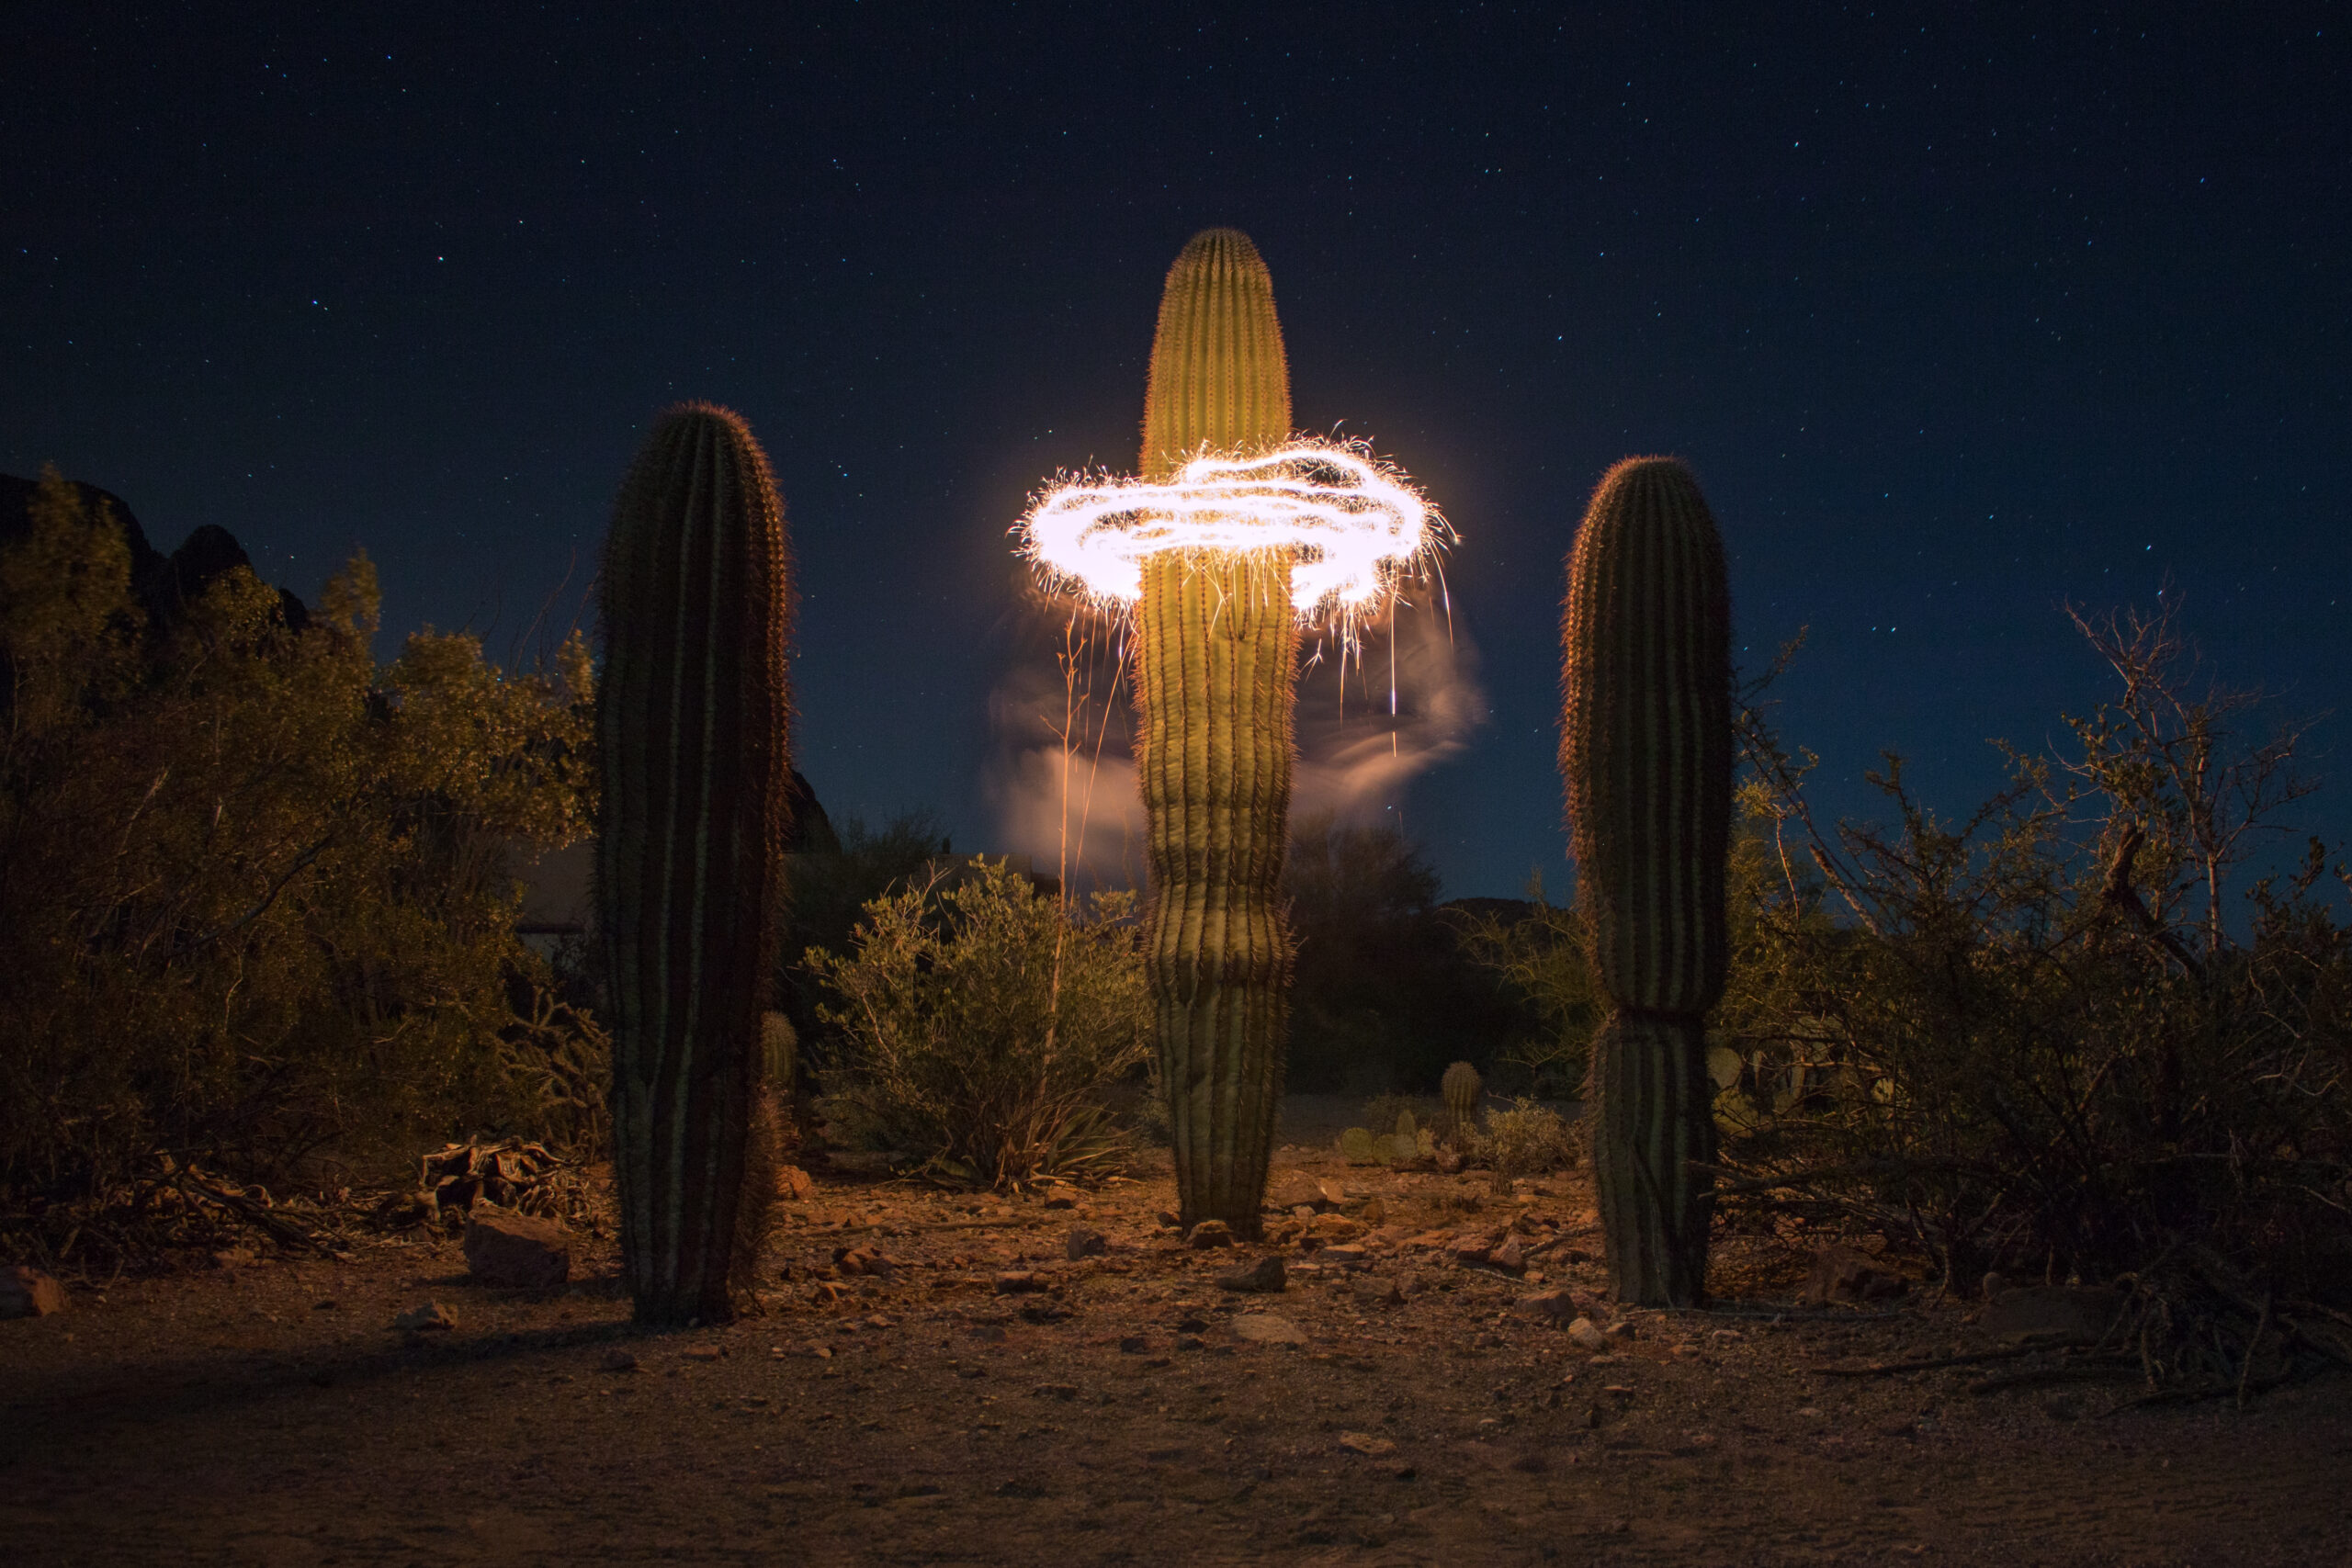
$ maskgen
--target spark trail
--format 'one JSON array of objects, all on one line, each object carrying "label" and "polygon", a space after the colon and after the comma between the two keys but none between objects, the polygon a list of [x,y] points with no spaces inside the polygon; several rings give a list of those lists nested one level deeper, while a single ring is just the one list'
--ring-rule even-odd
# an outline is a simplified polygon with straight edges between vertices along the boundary
[{"label": "spark trail", "polygon": [[1065,479],[1041,492],[1015,529],[1025,554],[1046,575],[1108,605],[1129,606],[1141,593],[1143,560],[1163,550],[1195,550],[1217,554],[1283,553],[1291,558],[1291,604],[1302,619],[1333,618],[1344,625],[1452,537],[1447,523],[1401,472],[1374,459],[1365,446],[1304,439],[1253,458],[1205,454],[1186,462],[1170,480]]}]

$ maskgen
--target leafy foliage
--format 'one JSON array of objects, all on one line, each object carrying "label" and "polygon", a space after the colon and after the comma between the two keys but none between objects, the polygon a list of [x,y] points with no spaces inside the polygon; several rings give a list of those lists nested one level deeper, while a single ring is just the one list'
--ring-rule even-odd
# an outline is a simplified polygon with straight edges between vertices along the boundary
[{"label": "leafy foliage", "polygon": [[35,501],[29,531],[0,554],[0,886],[7,889],[0,959],[0,1193],[95,1193],[154,1163],[158,1152],[258,1177],[290,1171],[322,1148],[355,1156],[368,1141],[400,1146],[527,1113],[537,1096],[503,1067],[502,1034],[517,1025],[509,984],[537,970],[514,933],[517,856],[570,840],[586,827],[588,654],[575,637],[546,672],[512,678],[485,664],[472,637],[424,632],[380,669],[368,651],[379,614],[375,572],[362,555],[332,580],[308,627],[290,629],[278,595],[240,567],[213,581],[171,627],[150,627],[131,591],[122,530],[51,472]]},{"label": "leafy foliage", "polygon": [[1098,894],[1083,908],[1039,894],[1002,862],[981,863],[956,879],[939,875],[868,902],[850,954],[811,950],[806,964],[841,1002],[820,1012],[844,1044],[822,1076],[830,1118],[870,1145],[909,1155],[948,1179],[1010,1190],[1054,1172],[1107,1168],[1119,1153],[1119,1139],[1102,1106],[1105,1090],[1143,1066],[1149,1050],[1151,1014],[1130,892]]}]

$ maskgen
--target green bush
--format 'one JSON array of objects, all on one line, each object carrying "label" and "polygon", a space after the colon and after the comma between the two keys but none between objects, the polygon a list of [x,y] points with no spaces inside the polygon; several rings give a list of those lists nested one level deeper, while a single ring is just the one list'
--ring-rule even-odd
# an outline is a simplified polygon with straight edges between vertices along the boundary
[{"label": "green bush", "polygon": [[197,1163],[275,1180],[328,1152],[353,1160],[529,1116],[542,1097],[504,1063],[570,1022],[562,1014],[519,1019],[511,998],[543,970],[515,935],[517,857],[568,841],[586,827],[588,655],[575,637],[546,674],[502,676],[470,637],[421,633],[385,668],[368,651],[379,604],[373,568],[360,556],[331,581],[307,627],[290,626],[278,594],[240,567],[213,581],[168,628],[148,626],[131,588],[123,530],[51,473],[34,501],[30,530],[0,551],[0,1203],[87,1200],[144,1172]]},{"label": "green bush", "polygon": [[1123,1144],[1104,1108],[1106,1093],[1143,1066],[1150,1047],[1150,1011],[1131,893],[1097,894],[1084,908],[1043,895],[1001,862],[910,886],[868,903],[850,955],[813,949],[806,963],[840,1001],[819,1010],[839,1043],[820,1074],[829,1120],[865,1145],[894,1151],[946,1179],[1008,1190],[1049,1174],[1109,1169]]}]

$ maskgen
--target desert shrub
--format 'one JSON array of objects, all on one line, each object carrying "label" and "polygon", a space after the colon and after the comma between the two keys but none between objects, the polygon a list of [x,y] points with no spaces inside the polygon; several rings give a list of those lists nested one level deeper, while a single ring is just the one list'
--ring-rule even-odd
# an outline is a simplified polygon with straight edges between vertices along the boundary
[{"label": "desert shrub", "polygon": [[586,827],[588,655],[576,637],[547,672],[502,676],[470,637],[421,633],[383,668],[368,650],[379,607],[373,570],[361,556],[333,580],[306,626],[290,625],[281,597],[240,566],[213,581],[168,627],[148,625],[130,586],[123,530],[51,474],[35,498],[28,531],[0,550],[0,1201],[56,1202],[105,1192],[142,1170],[195,1164],[274,1180],[323,1152],[399,1151],[530,1114],[540,1096],[507,1070],[516,979],[541,972],[513,930],[520,898],[513,857],[569,840]]},{"label": "desert shrub", "polygon": [[2104,1280],[2198,1252],[2292,1289],[2343,1292],[2352,1284],[2341,1219],[2352,1189],[2352,939],[2318,843],[2289,870],[2259,877],[2252,858],[2309,784],[2294,772],[2295,732],[2245,733],[2261,710],[2253,695],[2203,684],[2169,615],[2078,626],[2123,683],[2120,696],[2070,724],[2073,750],[2057,761],[2012,753],[2012,784],[1962,819],[1939,818],[1905,784],[1898,758],[1874,777],[1894,822],[1815,828],[1803,792],[1804,771],[1750,716],[1747,853],[1733,877],[1745,890],[1730,987],[1713,1022],[1730,1201],[1862,1222],[1918,1238],[1964,1288],[1989,1266]]},{"label": "desert shrub", "polygon": [[1109,1168],[1123,1142],[1104,1106],[1108,1090],[1143,1067],[1149,1045],[1150,1014],[1131,892],[1097,894],[1083,906],[1044,896],[1001,862],[901,889],[867,904],[851,954],[812,950],[806,964],[839,1001],[820,1010],[838,1043],[820,1072],[829,1120],[869,1145],[893,1150],[945,1179],[1009,1190],[1050,1173]]},{"label": "desert shrub", "polygon": [[1488,1111],[1483,1132],[1476,1135],[1477,1153],[1492,1167],[1498,1187],[1507,1187],[1514,1179],[1542,1175],[1573,1167],[1579,1156],[1575,1128],[1555,1110],[1521,1096],[1507,1109]]},{"label": "desert shrub", "polygon": [[1604,1004],[1591,964],[1582,918],[1575,908],[1548,902],[1540,872],[1531,876],[1527,899],[1514,909],[1465,908],[1453,917],[1463,951],[1472,962],[1497,975],[1535,1026],[1514,1031],[1495,1059],[1496,1068],[1539,1098],[1579,1098],[1584,1092],[1592,1037],[1603,1015]]}]

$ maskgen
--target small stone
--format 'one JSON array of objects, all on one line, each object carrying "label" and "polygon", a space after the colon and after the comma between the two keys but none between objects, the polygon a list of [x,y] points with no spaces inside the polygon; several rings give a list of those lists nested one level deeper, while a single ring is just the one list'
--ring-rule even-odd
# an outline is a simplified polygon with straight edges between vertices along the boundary
[{"label": "small stone", "polygon": [[1005,1327],[998,1324],[983,1324],[975,1325],[972,1331],[974,1337],[984,1343],[1004,1343],[1009,1337]]},{"label": "small stone", "polygon": [[1524,1269],[1524,1255],[1518,1235],[1508,1235],[1500,1245],[1490,1252],[1487,1262],[1494,1267],[1514,1274]]},{"label": "small stone", "polygon": [[1033,1391],[1034,1396],[1068,1402],[1077,1399],[1080,1390],[1076,1385],[1066,1383],[1044,1383],[1036,1386]]},{"label": "small stone", "polygon": [[1058,1303],[1048,1300],[1032,1303],[1020,1308],[1020,1314],[1023,1321],[1034,1324],[1048,1324],[1066,1320],[1074,1315],[1071,1310]]},{"label": "small stone", "polygon": [[1353,1287],[1356,1300],[1359,1303],[1386,1307],[1403,1304],[1407,1295],[1396,1280],[1388,1278],[1365,1278],[1357,1281]]},{"label": "small stone", "polygon": [[394,1329],[412,1332],[447,1331],[457,1327],[457,1319],[451,1312],[437,1301],[429,1301],[396,1316],[391,1325]]},{"label": "small stone", "polygon": [[1620,1320],[1610,1325],[1603,1330],[1604,1336],[1612,1340],[1631,1340],[1638,1337],[1634,1325],[1630,1320]]},{"label": "small stone", "polygon": [[1202,1350],[1205,1344],[1204,1340],[1197,1335],[1190,1334],[1178,1335],[1173,1348],[1180,1352]]},{"label": "small stone", "polygon": [[1489,1262],[1490,1247],[1484,1239],[1472,1237],[1457,1241],[1448,1250],[1457,1265],[1466,1267],[1479,1266]]},{"label": "small stone", "polygon": [[1377,1457],[1393,1453],[1396,1446],[1393,1440],[1375,1435],[1358,1432],[1342,1432],[1337,1440],[1341,1448],[1370,1457]]},{"label": "small stone", "polygon": [[1127,1336],[1122,1337],[1119,1343],[1120,1353],[1139,1355],[1147,1353],[1149,1348],[1147,1338],[1142,1336]]},{"label": "small stone", "polygon": [[1187,1235],[1188,1244],[1193,1250],[1204,1250],[1232,1246],[1234,1238],[1228,1225],[1224,1221],[1210,1219],[1198,1222]]},{"label": "small stone", "polygon": [[1045,1276],[1031,1270],[1011,1270],[995,1275],[994,1285],[996,1292],[1001,1294],[1031,1293],[1045,1291],[1049,1283]]},{"label": "small stone", "polygon": [[1303,1203],[1291,1207],[1290,1213],[1303,1224],[1312,1221],[1317,1212],[1312,1203]]},{"label": "small stone", "polygon": [[639,1371],[640,1363],[637,1356],[626,1349],[615,1348],[607,1351],[601,1362],[602,1370],[612,1372],[633,1372]]},{"label": "small stone", "polygon": [[1058,1190],[1049,1194],[1044,1201],[1044,1207],[1048,1210],[1069,1210],[1075,1208],[1077,1200],[1073,1194],[1065,1190]]},{"label": "small stone", "polygon": [[1279,1292],[1286,1288],[1285,1266],[1280,1258],[1269,1256],[1261,1258],[1249,1268],[1219,1276],[1216,1281],[1219,1288],[1232,1292],[1271,1293]]},{"label": "small stone", "polygon": [[815,1199],[816,1190],[813,1179],[806,1170],[797,1166],[785,1166],[779,1169],[777,1177],[777,1190],[779,1198],[793,1201],[807,1201]]},{"label": "small stone", "polygon": [[1560,1326],[1577,1316],[1576,1304],[1569,1291],[1556,1287],[1535,1292],[1520,1298],[1514,1308],[1518,1314],[1554,1326]]},{"label": "small stone", "polygon": [[1323,1248],[1317,1256],[1319,1262],[1346,1270],[1363,1269],[1370,1266],[1369,1255],[1363,1247],[1351,1244],[1340,1244]]},{"label": "small stone", "polygon": [[551,1289],[566,1282],[571,1260],[568,1235],[560,1225],[478,1201],[470,1209],[462,1246],[472,1276],[486,1284],[530,1289]]},{"label": "small stone", "polygon": [[69,1303],[64,1286],[47,1272],[24,1264],[0,1269],[0,1319],[46,1316],[64,1311]]},{"label": "small stone", "polygon": [[1608,1344],[1608,1338],[1601,1329],[1588,1316],[1579,1315],[1567,1325],[1566,1331],[1570,1338],[1580,1347],[1597,1351]]},{"label": "small stone", "polygon": [[1253,1343],[1304,1345],[1309,1341],[1306,1333],[1292,1319],[1272,1314],[1243,1314],[1232,1319],[1231,1330],[1236,1338]]},{"label": "small stone", "polygon": [[700,1362],[715,1362],[724,1358],[726,1352],[723,1348],[712,1346],[697,1346],[684,1348],[681,1353],[684,1359]]},{"label": "small stone", "polygon": [[1327,1244],[1351,1241],[1363,1234],[1365,1227],[1360,1222],[1337,1213],[1321,1213],[1309,1222],[1308,1235]]},{"label": "small stone", "polygon": [[1180,1229],[1182,1224],[1180,1216],[1172,1211],[1159,1211],[1155,1218],[1162,1228]]},{"label": "small stone", "polygon": [[1089,1257],[1105,1255],[1107,1251],[1107,1238],[1100,1231],[1080,1224],[1071,1227],[1067,1239],[1066,1253],[1068,1259],[1074,1261]]}]

